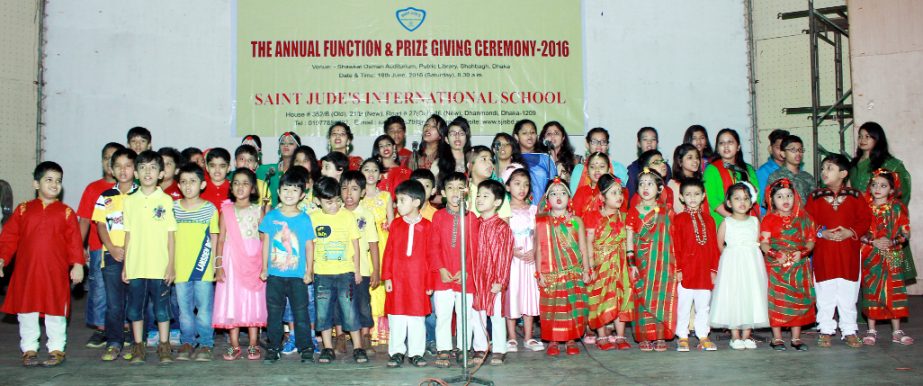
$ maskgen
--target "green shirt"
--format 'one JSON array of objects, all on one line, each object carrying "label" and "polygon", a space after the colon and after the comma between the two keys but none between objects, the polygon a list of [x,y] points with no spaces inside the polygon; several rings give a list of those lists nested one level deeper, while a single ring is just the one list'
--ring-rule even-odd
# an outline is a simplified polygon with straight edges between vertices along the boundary
[{"label": "green shirt", "polygon": [[[724,219],[724,217],[716,211],[717,207],[724,205],[726,189],[724,186],[724,182],[721,177],[721,173],[716,165],[713,163],[706,167],[703,177],[707,200],[712,217],[715,221],[716,227],[720,226]],[[762,201],[756,172],[751,165],[745,164],[748,175],[748,180],[756,189],[758,201]],[[740,173],[730,171],[733,180],[728,186],[739,181],[741,177]],[[719,160],[714,162],[723,162]]]},{"label": "green shirt", "polygon": [[[902,162],[896,158],[890,157],[882,163],[882,168],[898,173],[901,185],[902,201],[905,205],[909,205],[911,190],[911,177],[909,173]],[[870,159],[859,160],[858,165],[850,170],[850,182],[852,187],[865,193],[872,173],[870,163]]]}]

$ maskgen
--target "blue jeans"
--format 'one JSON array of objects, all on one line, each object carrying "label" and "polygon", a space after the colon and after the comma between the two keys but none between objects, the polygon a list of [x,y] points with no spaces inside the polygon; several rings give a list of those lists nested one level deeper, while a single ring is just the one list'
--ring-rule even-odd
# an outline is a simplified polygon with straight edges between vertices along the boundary
[{"label": "blue jeans", "polygon": [[106,305],[105,328],[108,345],[121,347],[124,342],[123,331],[126,319],[127,286],[122,280],[123,263],[115,261],[109,253],[105,252],[102,256],[106,266],[101,269],[105,289]]},{"label": "blue jeans", "polygon": [[[310,323],[312,324],[316,323],[316,311],[314,289],[314,284],[307,284],[308,294],[308,312]],[[286,304],[282,318],[283,323],[291,323],[295,321],[292,314],[290,302],[286,301]]]},{"label": "blue jeans", "polygon": [[361,328],[372,328],[374,325],[372,314],[370,300],[371,302],[370,289],[370,277],[364,275],[360,284],[356,285],[356,290],[354,300],[356,304],[357,316],[358,321]]},{"label": "blue jeans", "polygon": [[321,331],[331,329],[334,325],[334,310],[338,308],[341,312],[341,325],[344,331],[356,331],[360,328],[357,316],[357,306],[353,295],[356,290],[353,272],[334,275],[315,275],[315,287],[317,314],[316,330]]},{"label": "blue jeans", "polygon": [[89,253],[88,269],[86,277],[87,300],[86,309],[86,324],[92,327],[99,328],[105,326],[106,308],[106,289],[101,266],[102,260],[102,250],[91,250]]},{"label": "blue jeans", "polygon": [[128,298],[127,317],[131,322],[142,321],[144,318],[145,305],[148,300],[153,304],[154,312],[154,319],[157,323],[170,322],[170,287],[164,283],[163,279],[143,279],[139,278],[129,280],[128,289]]},{"label": "blue jeans", "polygon": [[[172,318],[171,320],[170,329],[175,330],[180,329],[179,319],[178,321],[179,309],[177,295],[175,290],[170,290],[170,314]],[[146,302],[145,309],[145,326],[144,324],[145,334],[149,331],[157,331],[154,314],[153,304],[150,302]]]},{"label": "blue jeans", "polygon": [[[199,347],[214,347],[214,329],[212,325],[212,317],[215,286],[214,282],[208,281],[175,282],[175,291],[179,307],[179,321],[181,333],[180,344],[190,344],[194,346],[198,343]],[[195,339],[198,333],[198,340]]]},{"label": "blue jeans", "polygon": [[295,338],[296,348],[303,353],[313,352],[314,345],[308,321],[308,289],[302,278],[289,278],[269,275],[266,283],[267,327],[266,327],[269,340],[269,349],[279,353],[282,349],[283,325],[282,317],[287,301],[290,302],[295,326]]},{"label": "blue jeans", "polygon": [[435,332],[436,325],[435,304],[432,295],[429,296],[431,303],[431,310],[434,310],[428,315],[427,315],[424,321],[426,330],[426,342],[428,343],[436,341]]}]

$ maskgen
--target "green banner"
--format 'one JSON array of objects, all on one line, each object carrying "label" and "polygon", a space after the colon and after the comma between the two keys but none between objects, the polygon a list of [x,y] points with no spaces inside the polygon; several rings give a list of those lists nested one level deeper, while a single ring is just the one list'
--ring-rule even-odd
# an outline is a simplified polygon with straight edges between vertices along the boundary
[{"label": "green banner", "polygon": [[288,130],[307,136],[325,135],[329,125],[340,120],[350,125],[356,135],[380,135],[383,121],[390,115],[402,115],[411,129],[419,128],[430,114],[437,113],[449,120],[460,115],[468,118],[475,136],[511,130],[514,121],[531,119],[540,125],[554,119],[576,132],[583,131],[584,113],[582,26],[580,1],[524,0],[484,0],[415,2],[369,1],[237,0],[236,132],[240,135],[253,133],[272,137]]}]

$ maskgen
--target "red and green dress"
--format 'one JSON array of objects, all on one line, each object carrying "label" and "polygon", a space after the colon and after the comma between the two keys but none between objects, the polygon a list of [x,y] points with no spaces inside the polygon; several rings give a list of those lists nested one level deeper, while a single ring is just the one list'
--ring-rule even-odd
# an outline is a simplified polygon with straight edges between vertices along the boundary
[{"label": "red and green dress", "polygon": [[[796,209],[793,216],[783,216],[775,212],[768,213],[761,224],[761,233],[769,233],[769,243],[772,253],[765,253],[768,282],[768,310],[771,327],[799,327],[816,322],[815,315],[813,277],[807,244],[815,242],[815,224],[807,213]],[[797,251],[802,251],[802,258],[792,263],[778,263],[775,256],[791,253]]]},{"label": "red and green dress", "polygon": [[626,224],[634,234],[633,240],[636,253],[635,262],[628,262],[637,267],[639,272],[639,278],[634,284],[634,301],[635,305],[634,326],[634,336],[637,341],[671,340],[675,335],[677,299],[676,261],[672,253],[670,227],[672,212],[667,205],[661,203],[655,206],[642,216],[636,206],[629,210]]},{"label": "red and green dress", "polygon": [[[862,258],[861,277],[861,308],[868,319],[880,320],[902,318],[909,316],[908,300],[904,280],[905,255],[902,246],[910,236],[910,224],[906,206],[897,199],[892,199],[889,203],[872,207],[873,221],[868,234],[862,238],[863,242],[860,252]],[[896,243],[893,249],[881,250],[872,245],[870,241],[884,237]]]},{"label": "red and green dress", "polygon": [[629,323],[633,318],[634,306],[626,252],[626,240],[625,215],[620,212],[607,216],[597,213],[585,215],[585,226],[589,229],[595,229],[595,239],[592,246],[596,265],[594,269],[597,274],[595,281],[589,284],[587,288],[589,295],[589,311],[588,326],[592,329],[599,329],[617,320]]},{"label": "red and green dress", "polygon": [[546,285],[540,289],[540,318],[542,339],[553,342],[560,342],[579,339],[585,331],[587,315],[587,296],[582,279],[583,262],[579,246],[579,233],[583,231],[577,218],[572,216],[556,217],[548,215],[541,215],[536,218],[537,247],[541,253],[539,271]]}]

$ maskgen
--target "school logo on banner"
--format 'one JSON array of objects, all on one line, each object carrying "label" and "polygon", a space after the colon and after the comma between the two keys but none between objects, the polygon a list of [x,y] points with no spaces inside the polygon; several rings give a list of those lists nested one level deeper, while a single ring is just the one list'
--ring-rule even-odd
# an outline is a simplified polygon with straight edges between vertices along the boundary
[{"label": "school logo on banner", "polygon": [[412,32],[418,29],[423,23],[426,17],[426,12],[425,10],[412,7],[396,10],[396,18],[400,25],[408,31]]}]

